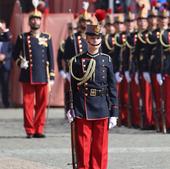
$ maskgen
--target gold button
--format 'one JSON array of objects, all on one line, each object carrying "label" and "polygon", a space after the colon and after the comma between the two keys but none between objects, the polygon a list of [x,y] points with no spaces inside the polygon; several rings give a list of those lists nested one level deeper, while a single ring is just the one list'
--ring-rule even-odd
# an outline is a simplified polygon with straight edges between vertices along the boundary
[{"label": "gold button", "polygon": [[85,96],[88,96],[87,92],[86,94],[85,92]]},{"label": "gold button", "polygon": [[30,64],[31,67],[33,67],[33,64]]},{"label": "gold button", "polygon": [[82,48],[82,44],[80,44],[79,47]]},{"label": "gold button", "polygon": [[30,54],[32,51],[33,50],[29,50]]},{"label": "gold button", "polygon": [[85,88],[85,90],[88,90],[88,88]]},{"label": "gold button", "polygon": [[83,65],[83,67],[86,67],[86,65]]},{"label": "gold button", "polygon": [[87,83],[83,84],[86,86],[89,84]]}]

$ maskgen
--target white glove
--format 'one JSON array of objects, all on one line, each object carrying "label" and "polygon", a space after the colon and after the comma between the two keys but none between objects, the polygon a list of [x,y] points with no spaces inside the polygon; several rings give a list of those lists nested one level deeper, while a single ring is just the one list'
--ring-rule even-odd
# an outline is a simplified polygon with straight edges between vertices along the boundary
[{"label": "white glove", "polygon": [[143,76],[146,82],[147,81],[149,83],[151,83],[151,79],[149,73],[147,72],[143,72]]},{"label": "white glove", "polygon": [[54,80],[50,80],[49,83],[52,87],[54,84]]},{"label": "white glove", "polygon": [[65,79],[67,76],[65,72],[66,71],[61,70],[59,73],[62,78]]},{"label": "white glove", "polygon": [[159,72],[157,75],[156,73],[156,78],[159,85],[161,86],[163,83],[163,79],[161,74]]},{"label": "white glove", "polygon": [[20,67],[23,69],[27,69],[28,67],[28,61],[25,59],[21,59],[21,62]]},{"label": "white glove", "polygon": [[123,78],[120,76],[120,72],[116,72],[115,75],[116,80],[119,84],[121,82]]},{"label": "white glove", "polygon": [[129,71],[125,71],[125,77],[128,83],[131,82],[131,79]]},{"label": "white glove", "polygon": [[69,123],[73,122],[75,117],[75,113],[73,109],[69,109],[66,114],[67,118],[69,122]]},{"label": "white glove", "polygon": [[135,81],[138,86],[139,83],[139,75],[137,71],[135,74]]},{"label": "white glove", "polygon": [[109,122],[109,129],[114,128],[116,125],[117,127],[117,119],[119,118],[115,117],[110,117]]},{"label": "white glove", "polygon": [[70,82],[71,78],[70,73],[66,73],[66,77],[69,82]]}]

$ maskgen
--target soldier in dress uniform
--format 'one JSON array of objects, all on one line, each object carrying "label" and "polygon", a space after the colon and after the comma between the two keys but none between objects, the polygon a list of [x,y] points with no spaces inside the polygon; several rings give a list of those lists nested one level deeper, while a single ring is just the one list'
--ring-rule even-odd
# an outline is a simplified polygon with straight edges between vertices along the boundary
[{"label": "soldier in dress uniform", "polygon": [[149,71],[149,64],[148,59],[149,61],[148,50],[149,50],[147,41],[148,33],[148,23],[147,19],[148,17],[148,13],[146,10],[142,9],[140,12],[138,19],[139,30],[137,34],[137,39],[135,52],[134,54],[138,71],[135,76],[135,82],[139,84],[140,92],[140,96],[141,118],[141,128],[144,129],[151,129],[153,124],[152,104],[151,89],[150,81],[151,82]]},{"label": "soldier in dress uniform", "polygon": [[152,100],[154,119],[154,124],[157,131],[159,131],[161,126],[161,106],[160,97],[161,99],[160,92],[160,87],[156,79],[157,67],[159,63],[158,64],[158,59],[156,59],[156,51],[158,40],[159,40],[160,30],[158,27],[158,11],[155,6],[152,6],[151,10],[149,12],[148,23],[149,21],[149,28],[148,35],[146,39],[146,40],[148,44],[148,49],[150,49],[146,51],[148,51],[149,59],[149,71],[151,78],[152,96]]},{"label": "soldier in dress uniform", "polygon": [[[64,97],[65,113],[65,117],[66,119],[66,114],[69,109],[69,82],[70,76],[68,72],[69,72],[68,63],[66,62],[68,62],[66,58],[64,57],[65,47],[65,41],[67,40],[63,40],[60,45],[58,51],[58,55],[57,60],[58,70],[60,75],[64,80]],[[68,31],[68,37],[72,38],[73,37],[74,29],[73,25],[70,21],[67,25]]]},{"label": "soldier in dress uniform", "polygon": [[113,15],[111,14],[107,14],[107,15],[105,19],[105,34],[102,41],[102,52],[111,56],[114,51],[114,39],[115,31],[114,22]]},{"label": "soldier in dress uniform", "polygon": [[[112,60],[110,56],[100,52],[99,47],[100,49],[102,38],[101,27],[98,25],[87,25],[86,36],[88,47],[88,51],[81,54],[77,55],[70,60],[70,67],[73,97],[73,106],[75,114],[75,120],[74,118],[76,137],[77,163],[78,165],[77,169],[88,168],[103,169],[107,169],[108,149],[108,119],[110,116],[109,124],[110,128],[114,127],[117,123],[118,111],[116,84],[115,78],[113,70]],[[109,105],[111,102],[110,111],[109,109]]]},{"label": "soldier in dress uniform", "polygon": [[[91,23],[91,17],[90,13],[88,13],[85,9],[85,12],[79,16],[78,22],[77,25],[77,32],[72,34],[72,36],[68,36],[68,37],[65,42],[64,59],[65,57],[66,67],[66,72],[64,73],[68,73],[68,60],[75,56],[76,55],[83,52],[87,51],[87,43],[85,39],[85,33],[86,27],[88,23]],[[69,89],[70,91],[69,83],[68,83],[66,84],[65,85],[65,92],[67,96],[65,102],[65,111],[67,112],[69,109],[70,105],[70,100]],[[68,77],[67,79],[69,79]]]},{"label": "soldier in dress uniform", "polygon": [[[51,36],[47,33],[40,32],[41,19],[42,15],[39,11],[35,10],[29,16],[29,20],[30,32],[23,33],[19,35],[17,39],[13,56],[16,63],[21,69],[20,76],[20,82],[22,83],[23,93],[23,97],[24,119],[24,125],[27,136],[28,139],[33,137],[37,138],[41,138],[45,137],[44,133],[45,117],[45,113],[47,104],[48,96],[48,89],[50,90],[54,82],[54,69],[53,52]],[[34,112],[34,98],[35,100],[35,115]]]},{"label": "soldier in dress uniform", "polygon": [[115,24],[116,32],[114,38],[114,51],[111,57],[112,57],[115,76],[117,83],[118,92],[119,100],[119,105],[120,109],[119,118],[120,125],[127,125],[127,108],[128,98],[127,87],[127,83],[124,76],[123,64],[124,56],[124,52],[126,41],[126,36],[125,27],[124,23],[125,19],[124,15],[117,15],[119,16],[115,17]]},{"label": "soldier in dress uniform", "polygon": [[133,14],[129,8],[128,14],[126,20],[126,43],[123,62],[124,72],[125,78],[127,83],[128,101],[128,115],[127,119],[128,125],[130,128],[131,126],[137,128],[140,126],[140,121],[139,102],[139,88],[137,84],[135,83],[135,79],[136,67],[134,57],[134,53],[137,39],[137,35],[135,31],[135,27],[136,17],[134,13]]},{"label": "soldier in dress uniform", "polygon": [[[170,94],[169,90],[170,80],[170,40],[170,31],[168,27],[169,21],[169,10],[168,12],[166,8],[161,11],[160,12],[160,30],[159,41],[158,41],[156,49],[157,49],[155,53],[156,53],[157,64],[156,68],[157,66],[156,72],[157,70],[156,78],[158,82],[158,83],[161,87],[161,102],[163,99],[163,108],[161,105],[162,122],[163,132],[165,133],[167,128],[167,132],[170,132]],[[166,129],[164,129],[164,119],[166,122]],[[165,111],[165,115],[164,113]]]}]

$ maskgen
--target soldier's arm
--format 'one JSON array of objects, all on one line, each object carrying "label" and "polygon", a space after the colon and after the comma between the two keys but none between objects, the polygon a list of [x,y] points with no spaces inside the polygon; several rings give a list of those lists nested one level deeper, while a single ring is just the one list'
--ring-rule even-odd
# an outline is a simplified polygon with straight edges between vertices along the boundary
[{"label": "soldier's arm", "polygon": [[54,58],[53,54],[52,39],[50,35],[49,34],[48,43],[48,47],[47,51],[48,53],[47,52],[49,67],[49,72],[50,80],[54,80],[55,76],[54,69]]},{"label": "soldier's arm", "polygon": [[118,117],[118,98],[116,85],[116,81],[115,76],[113,71],[113,67],[111,58],[109,58],[108,61],[108,92],[111,103],[111,106],[110,117]]},{"label": "soldier's arm", "polygon": [[64,58],[64,48],[62,46],[64,45],[60,44],[59,48],[57,54],[58,52],[57,57],[57,62],[58,70],[59,72],[63,70],[64,70],[63,64]]},{"label": "soldier's arm", "polygon": [[12,56],[17,65],[20,66],[21,60],[20,54],[22,50],[22,37],[23,36],[19,35],[15,44],[13,50]]}]

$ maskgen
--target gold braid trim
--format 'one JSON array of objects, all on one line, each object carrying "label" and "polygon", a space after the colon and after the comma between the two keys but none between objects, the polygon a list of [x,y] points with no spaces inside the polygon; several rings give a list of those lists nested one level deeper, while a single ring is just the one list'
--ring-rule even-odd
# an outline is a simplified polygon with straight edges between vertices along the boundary
[{"label": "gold braid trim", "polygon": [[143,43],[146,44],[146,42],[143,38],[142,40],[142,33],[140,32],[138,32],[137,37],[138,35],[138,39]]},{"label": "gold braid trim", "polygon": [[129,40],[126,40],[126,44],[128,48],[132,49],[136,46],[129,45],[131,44],[127,41]]},{"label": "gold braid trim", "polygon": [[[149,34],[146,38],[147,43],[151,45],[153,45],[157,43],[157,41],[152,41],[154,42],[150,41],[149,36]],[[151,34],[151,32],[148,33]]]},{"label": "gold braid trim", "polygon": [[160,34],[160,38],[159,38],[162,46],[168,48],[170,47],[170,44],[165,44],[163,41],[163,36],[164,30],[161,30]]},{"label": "gold braid trim", "polygon": [[95,70],[96,65],[96,61],[93,59],[91,59],[86,72],[83,77],[79,78],[74,75],[73,72],[72,68],[73,62],[76,58],[78,56],[74,57],[70,60],[70,62],[69,67],[71,75],[72,75],[72,77],[78,81],[81,81],[77,84],[80,85],[84,83],[89,80],[92,76]]},{"label": "gold braid trim", "polygon": [[114,37],[115,41],[115,44],[120,47],[123,47],[124,45],[124,43],[120,44],[117,40],[117,39],[119,36],[118,32],[116,35],[115,33],[115,39]]},{"label": "gold braid trim", "polygon": [[108,41],[109,35],[108,33],[105,37],[105,43],[107,47],[109,50],[113,50],[115,48],[110,46]]},{"label": "gold braid trim", "polygon": [[[88,75],[86,75],[88,76],[83,79],[85,80],[82,80],[82,81],[78,83],[78,87],[79,86],[86,82],[87,81],[94,75],[94,79],[95,77],[95,72],[94,74],[96,66],[96,61],[94,59],[90,59],[92,60],[92,66],[90,67],[91,69]],[[91,62],[91,61],[90,60],[90,62]],[[89,67],[89,66],[88,65],[88,67]]]}]

